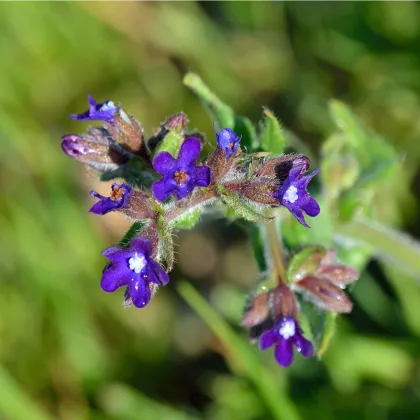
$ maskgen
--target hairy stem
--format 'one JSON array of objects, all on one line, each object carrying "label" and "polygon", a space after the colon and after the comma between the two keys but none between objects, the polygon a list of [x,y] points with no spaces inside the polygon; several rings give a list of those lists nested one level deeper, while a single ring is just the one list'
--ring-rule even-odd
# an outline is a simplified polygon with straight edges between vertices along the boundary
[{"label": "hairy stem", "polygon": [[278,281],[280,283],[284,280],[285,276],[285,271],[283,257],[282,244],[281,239],[278,234],[275,220],[271,222],[266,224],[265,224],[267,235],[268,247],[270,255],[272,260],[273,270]]},{"label": "hairy stem", "polygon": [[187,197],[173,203],[167,208],[164,216],[167,223],[169,224],[177,219],[181,217],[185,214],[200,206],[202,206],[213,200],[217,195],[215,188],[208,188],[201,190],[196,194],[191,197]]}]

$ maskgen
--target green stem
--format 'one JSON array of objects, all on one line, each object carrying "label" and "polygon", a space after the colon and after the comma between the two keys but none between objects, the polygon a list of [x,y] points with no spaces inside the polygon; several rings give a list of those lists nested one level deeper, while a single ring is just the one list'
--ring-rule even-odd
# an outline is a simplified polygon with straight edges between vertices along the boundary
[{"label": "green stem", "polygon": [[269,253],[271,257],[272,261],[272,268],[274,272],[276,278],[279,283],[285,280],[285,270],[283,258],[282,243],[277,231],[276,220],[271,222],[264,225],[266,230]]}]

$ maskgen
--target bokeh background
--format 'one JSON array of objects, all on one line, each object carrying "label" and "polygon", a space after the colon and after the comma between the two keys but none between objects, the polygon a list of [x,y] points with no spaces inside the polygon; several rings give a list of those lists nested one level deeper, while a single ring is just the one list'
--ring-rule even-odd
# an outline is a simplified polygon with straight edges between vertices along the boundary
[{"label": "bokeh background", "polygon": [[[129,226],[123,218],[112,214],[100,218],[86,212],[92,203],[88,190],[107,191],[78,164],[61,153],[60,138],[63,134],[84,131],[85,125],[68,119],[67,114],[85,110],[88,91],[99,101],[110,99],[121,103],[142,122],[147,134],[168,116],[182,110],[188,114],[192,127],[212,135],[211,121],[197,99],[181,84],[184,73],[196,71],[215,92],[241,114],[258,122],[263,105],[268,105],[289,129],[297,135],[315,160],[333,127],[326,103],[334,97],[346,102],[369,128],[381,134],[397,151],[400,161],[397,183],[382,203],[389,224],[419,238],[420,154],[420,5],[414,2],[318,3],[242,2],[20,3],[0,3],[0,232],[0,418],[9,420],[88,419],[180,420],[323,419],[418,419],[420,415],[420,273],[408,273],[393,264],[384,265],[373,257],[360,281],[350,291],[356,306],[352,314],[339,320],[336,337],[322,361],[298,359],[288,371],[276,366],[269,351],[261,355],[247,343],[246,332],[238,327],[246,292],[250,290],[258,273],[245,231],[240,224],[208,218],[194,231],[178,234],[178,263],[171,282],[144,310],[123,309],[121,294],[105,294],[99,288],[100,271],[105,262],[99,251],[117,242]],[[199,293],[187,287],[179,296],[180,279],[186,279]],[[266,401],[278,400],[277,409]]]}]

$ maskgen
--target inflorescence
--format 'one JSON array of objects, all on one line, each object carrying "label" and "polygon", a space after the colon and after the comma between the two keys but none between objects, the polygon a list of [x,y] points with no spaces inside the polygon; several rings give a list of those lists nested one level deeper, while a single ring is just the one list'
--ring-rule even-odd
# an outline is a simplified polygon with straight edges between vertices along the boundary
[{"label": "inflorescence", "polygon": [[[304,216],[316,217],[321,211],[316,200],[307,191],[308,184],[319,171],[307,172],[311,163],[307,157],[297,154],[274,156],[243,151],[240,146],[241,138],[231,128],[221,128],[216,134],[216,149],[201,161],[200,156],[204,142],[201,134],[187,132],[187,117],[182,112],[171,117],[146,141],[140,123],[112,101],[99,104],[89,95],[89,110],[80,114],[71,114],[71,118],[80,121],[102,121],[100,127],[89,127],[84,135],[69,134],[62,138],[62,149],[69,156],[84,163],[97,172],[102,180],[122,178],[123,183],[113,183],[108,198],[91,190],[90,194],[98,201],[88,210],[100,216],[116,210],[134,222],[130,235],[125,237],[118,246],[107,248],[101,254],[109,260],[102,273],[101,286],[104,291],[112,292],[125,287],[124,304],[141,308],[147,305],[160,286],[166,286],[169,281],[168,273],[174,264],[172,230],[179,227],[179,222],[196,210],[218,201],[223,202],[246,220],[257,223],[270,221],[274,218],[266,214],[274,208],[284,206],[304,227],[309,227]],[[293,347],[306,358],[314,354],[313,344],[306,338],[299,322],[299,304],[296,296],[301,295],[323,311],[350,312],[352,305],[342,287],[358,278],[358,273],[354,269],[334,263],[335,251],[316,246],[302,250],[296,256],[299,262],[293,275],[288,277],[273,268],[271,275],[277,285],[254,294],[244,313],[242,325],[248,327],[251,339],[258,341],[261,351],[274,346],[275,358],[280,365],[287,366],[293,361]]]}]

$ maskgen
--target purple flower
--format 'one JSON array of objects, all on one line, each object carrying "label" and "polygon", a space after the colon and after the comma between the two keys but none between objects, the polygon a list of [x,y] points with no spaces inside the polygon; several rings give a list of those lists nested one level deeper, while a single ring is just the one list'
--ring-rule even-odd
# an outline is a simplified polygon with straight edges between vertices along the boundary
[{"label": "purple flower", "polygon": [[189,137],[182,143],[177,160],[173,156],[167,152],[162,152],[156,155],[153,161],[153,166],[156,171],[163,176],[162,179],[154,183],[152,187],[153,194],[157,200],[162,201],[168,198],[171,194],[175,193],[177,199],[179,200],[191,193],[196,186],[205,187],[209,185],[211,178],[210,168],[206,166],[195,166],[199,156],[201,147],[200,142],[197,138]]},{"label": "purple flower", "polygon": [[152,252],[152,241],[144,237],[137,237],[132,240],[130,247],[126,248],[112,247],[103,250],[102,255],[109,259],[110,263],[105,268],[101,280],[101,286],[104,291],[109,292],[113,292],[122,286],[127,286],[133,304],[137,307],[141,308],[147,305],[151,298],[150,282],[162,286],[166,285],[169,280],[168,276],[164,269],[155,261],[151,258]]},{"label": "purple flower", "polygon": [[230,157],[232,154],[236,153],[241,137],[237,136],[234,131],[228,128],[224,128],[218,133],[216,133],[217,141],[219,147],[225,150],[226,157]]},{"label": "purple flower", "polygon": [[315,169],[310,175],[303,176],[305,169],[305,165],[298,165],[291,169],[286,179],[278,191],[274,193],[274,197],[278,199],[283,206],[287,207],[296,219],[305,227],[309,227],[306,222],[303,213],[304,212],[311,217],[317,216],[320,212],[320,208],[316,200],[310,196],[307,190],[307,186],[311,179],[320,171]]},{"label": "purple flower", "polygon": [[273,328],[266,331],[260,336],[259,343],[259,347],[262,351],[274,345],[275,345],[275,357],[277,361],[281,366],[286,367],[292,363],[293,359],[293,346],[305,357],[311,357],[313,354],[313,346],[311,342],[303,337],[302,332],[297,321],[292,316],[280,318]]},{"label": "purple flower", "polygon": [[113,101],[107,101],[102,104],[98,103],[94,100],[90,94],[88,95],[89,109],[83,113],[79,114],[70,114],[69,117],[75,120],[82,121],[104,121],[114,125],[114,113],[118,110]]},{"label": "purple flower", "polygon": [[124,183],[120,185],[114,183],[111,189],[111,193],[110,197],[105,197],[99,194],[94,191],[90,191],[90,195],[100,200],[97,203],[93,205],[89,211],[99,215],[103,215],[109,212],[114,211],[118,209],[128,207],[128,201],[130,197],[132,190],[130,186]]}]

